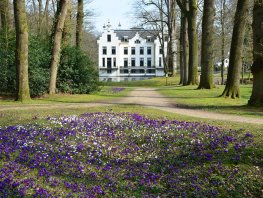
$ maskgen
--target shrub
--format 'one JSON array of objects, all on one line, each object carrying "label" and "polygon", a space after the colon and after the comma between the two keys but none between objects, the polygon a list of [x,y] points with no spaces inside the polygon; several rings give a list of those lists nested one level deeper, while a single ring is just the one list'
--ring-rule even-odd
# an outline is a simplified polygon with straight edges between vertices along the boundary
[{"label": "shrub", "polygon": [[[67,47],[62,50],[61,61],[59,68],[57,82],[58,91],[63,93],[82,94],[90,93],[99,89],[98,73],[89,57],[83,52],[81,50],[74,47]],[[36,97],[47,93],[49,81],[49,71],[50,73],[49,65],[51,57],[50,49],[51,49],[50,43],[44,39],[40,39],[37,37],[31,36],[29,42],[29,79],[30,93],[31,97]],[[15,33],[11,32],[7,39],[0,31],[0,46],[8,46],[6,47],[0,47],[0,93],[11,94],[16,94],[16,75],[15,52]]]},{"label": "shrub", "polygon": [[57,86],[59,92],[77,94],[86,94],[99,89],[98,73],[89,57],[83,52],[79,49],[75,47],[67,47],[62,50],[60,65],[58,73]]},{"label": "shrub", "polygon": [[14,94],[16,89],[16,78],[15,59],[15,36],[14,32],[10,32],[7,37],[6,37],[4,33],[0,32],[0,82],[0,92],[3,93]]},{"label": "shrub", "polygon": [[50,51],[50,47],[49,43],[44,40],[40,40],[36,37],[32,37],[30,38],[29,51],[29,79],[30,93],[31,97],[41,96],[42,95],[46,93],[47,93],[49,80],[49,71]]}]

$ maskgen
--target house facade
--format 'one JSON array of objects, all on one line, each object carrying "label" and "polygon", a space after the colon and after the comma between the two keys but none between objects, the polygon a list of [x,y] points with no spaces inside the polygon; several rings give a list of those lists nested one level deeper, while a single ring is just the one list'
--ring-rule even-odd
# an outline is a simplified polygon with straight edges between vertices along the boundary
[{"label": "house facade", "polygon": [[111,29],[110,23],[104,29],[104,31],[101,36],[97,41],[99,50],[98,55],[99,59],[98,62],[99,66],[98,66],[100,81],[121,81],[140,80],[158,76],[165,76],[164,70],[162,50],[163,50],[165,55],[166,54],[167,42],[165,42],[164,50],[161,45],[157,36],[155,36],[153,31],[140,28],[132,28],[128,30],[115,30]]}]

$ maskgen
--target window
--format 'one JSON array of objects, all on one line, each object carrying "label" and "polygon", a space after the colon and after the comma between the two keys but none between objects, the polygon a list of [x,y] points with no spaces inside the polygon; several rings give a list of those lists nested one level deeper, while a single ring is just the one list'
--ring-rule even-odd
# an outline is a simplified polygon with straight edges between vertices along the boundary
[{"label": "window", "polygon": [[134,55],[135,55],[135,47],[132,47],[131,50],[131,54]]},{"label": "window", "polygon": [[124,58],[124,67],[128,67],[128,58]]},{"label": "window", "polygon": [[144,58],[140,58],[140,66],[143,67],[144,65]]},{"label": "window", "polygon": [[163,54],[163,50],[161,46],[159,49],[159,54]]},{"label": "window", "polygon": [[112,59],[111,58],[107,58],[107,68],[111,68],[112,66]]},{"label": "window", "polygon": [[111,70],[109,68],[107,71],[108,74],[111,74]]},{"label": "window", "polygon": [[115,55],[116,53],[116,47],[114,46],[112,46],[112,55]]},{"label": "window", "polygon": [[165,41],[168,42],[168,36],[165,36]]},{"label": "window", "polygon": [[113,58],[113,66],[116,67],[116,58]]},{"label": "window", "polygon": [[111,34],[107,35],[107,41],[110,42],[111,42],[111,35],[109,35]]},{"label": "window", "polygon": [[152,40],[151,36],[147,36],[147,42],[151,42]]},{"label": "window", "polygon": [[162,67],[162,59],[163,58],[159,57],[159,67]]},{"label": "window", "polygon": [[104,68],[105,66],[105,58],[102,58],[102,64]]},{"label": "window", "polygon": [[104,46],[103,49],[103,55],[106,55],[107,53],[107,47]]},{"label": "window", "polygon": [[147,67],[151,67],[151,58],[147,58]]},{"label": "window", "polygon": [[144,47],[140,47],[140,55],[144,55]]},{"label": "window", "polygon": [[124,36],[123,39],[124,42],[128,42],[128,36]]},{"label": "window", "polygon": [[127,55],[128,53],[128,47],[124,47],[124,54]]},{"label": "window", "polygon": [[151,55],[151,47],[147,47],[147,54],[150,55]]},{"label": "window", "polygon": [[131,66],[135,67],[135,58],[132,58],[131,61]]}]

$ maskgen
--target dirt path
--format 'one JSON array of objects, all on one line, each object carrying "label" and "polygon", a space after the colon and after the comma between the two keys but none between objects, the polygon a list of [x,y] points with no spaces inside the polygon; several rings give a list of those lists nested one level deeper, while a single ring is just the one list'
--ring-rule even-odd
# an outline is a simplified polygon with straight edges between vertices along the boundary
[{"label": "dirt path", "polygon": [[10,105],[0,106],[0,112],[3,110],[29,109],[40,109],[63,108],[78,108],[82,107],[85,108],[101,106],[106,106],[120,104],[129,104],[140,105],[145,107],[157,109],[162,110],[168,112],[194,117],[221,120],[239,122],[246,123],[259,124],[263,124],[263,118],[256,118],[248,117],[217,113],[210,112],[199,110],[188,109],[176,107],[169,99],[157,92],[155,88],[137,88],[130,92],[128,96],[112,101],[108,101],[93,103],[70,103],[65,105],[64,103],[60,104],[49,104],[27,105]]},{"label": "dirt path", "polygon": [[114,103],[123,104],[136,104],[165,111],[168,112],[175,113],[188,116],[196,117],[200,118],[204,118],[220,120],[230,121],[246,123],[259,124],[263,124],[263,118],[256,118],[240,116],[233,115],[227,114],[216,113],[199,110],[188,109],[184,108],[175,107],[175,105],[170,102],[170,100],[159,93],[153,88],[138,88],[132,91],[131,91],[127,97],[121,99],[117,102]]}]

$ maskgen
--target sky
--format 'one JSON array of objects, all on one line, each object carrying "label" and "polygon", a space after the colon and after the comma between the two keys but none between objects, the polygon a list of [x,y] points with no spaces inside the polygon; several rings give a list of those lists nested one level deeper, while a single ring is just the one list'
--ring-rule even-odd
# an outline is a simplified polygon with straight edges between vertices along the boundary
[{"label": "sky", "polygon": [[94,23],[97,31],[102,32],[103,30],[103,24],[107,25],[107,24],[109,20],[111,24],[113,29],[117,29],[119,23],[121,23],[121,29],[127,29],[133,26],[133,23],[131,15],[132,15],[132,4],[133,0],[93,0],[92,2],[86,5],[88,8],[94,11],[96,15],[94,18]]}]

